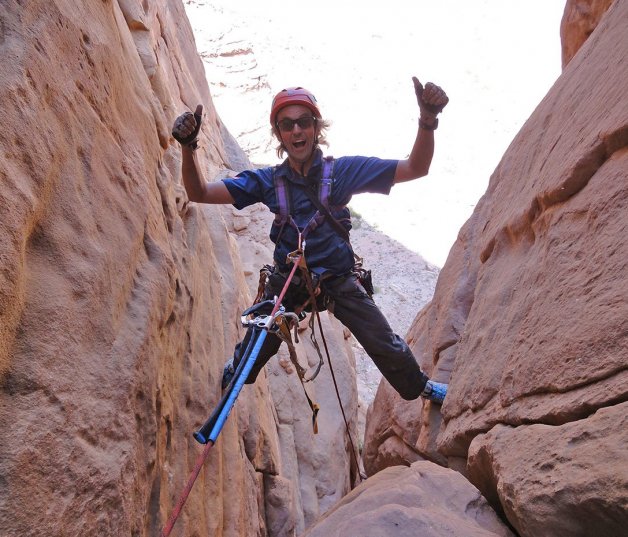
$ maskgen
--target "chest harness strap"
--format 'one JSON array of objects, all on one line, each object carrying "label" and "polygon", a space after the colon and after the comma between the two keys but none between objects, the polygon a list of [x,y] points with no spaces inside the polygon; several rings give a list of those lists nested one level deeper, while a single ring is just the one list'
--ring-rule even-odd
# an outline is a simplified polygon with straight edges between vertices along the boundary
[{"label": "chest harness strap", "polygon": [[[301,236],[302,240],[305,240],[310,232],[314,231],[317,227],[321,225],[325,218],[325,214],[318,209],[302,230],[298,226],[291,215],[290,190],[288,186],[288,182],[285,177],[274,174],[273,179],[274,186],[279,208],[279,212],[275,217],[274,224],[280,227],[277,239],[278,243],[286,224],[294,228]],[[329,199],[331,192],[333,181],[333,175],[334,161],[333,157],[329,156],[324,158],[322,177],[318,189],[318,200],[325,208],[329,210]],[[304,191],[307,187],[302,187]]]}]

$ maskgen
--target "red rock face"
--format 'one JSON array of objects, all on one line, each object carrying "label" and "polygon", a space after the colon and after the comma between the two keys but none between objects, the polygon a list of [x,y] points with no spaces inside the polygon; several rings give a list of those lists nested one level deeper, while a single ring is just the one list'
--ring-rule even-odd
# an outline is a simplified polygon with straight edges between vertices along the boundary
[{"label": "red rock face", "polygon": [[[413,456],[383,450],[383,436],[367,439],[365,452],[382,466],[386,459],[410,461],[418,454],[437,460],[439,455],[467,474],[522,535],[619,535],[619,524],[628,518],[625,491],[628,487],[628,454],[622,434],[606,435],[604,431],[625,429],[620,404],[628,399],[628,136],[628,76],[626,28],[628,2],[615,2],[518,134],[492,176],[488,189],[461,232],[440,275],[433,301],[418,317],[409,335],[415,353],[438,380],[450,376],[450,390],[442,409],[442,424],[431,416],[431,404],[423,404],[421,433],[402,431],[397,437],[407,440]],[[585,468],[590,480],[600,483],[612,472],[614,487],[592,486],[593,493],[576,500],[581,490],[576,468]],[[392,431],[394,424],[418,421],[410,417],[392,420],[379,415],[380,422],[366,424],[371,431]],[[597,449],[608,449],[609,458],[590,456]],[[590,514],[592,520],[581,526],[578,512]],[[552,518],[556,525],[544,526]]]},{"label": "red rock face", "polygon": [[[625,238],[628,184],[625,180],[627,129],[625,86],[627,71],[623,59],[626,47],[618,37],[627,7],[620,2],[609,11],[598,30],[586,44],[587,50],[569,66],[517,136],[492,177],[488,191],[478,205],[473,244],[477,274],[472,304],[461,336],[452,378],[452,391],[442,410],[446,423],[440,435],[441,448],[450,455],[464,455],[474,431],[488,430],[493,423],[506,422],[516,425],[529,421],[562,423],[587,416],[592,409],[611,404],[625,395],[627,305],[625,300],[628,242]],[[457,243],[450,257],[465,255]]]},{"label": "red rock face", "polygon": [[567,0],[565,9],[561,23],[560,31],[562,47],[562,67],[564,68],[578,51],[597,26],[601,18],[606,12],[614,0]]},{"label": "red rock face", "polygon": [[[214,147],[209,160],[215,168],[223,159],[229,138],[211,130],[221,130],[187,26],[181,4],[162,5],[159,21],[155,3],[109,2],[56,1],[31,3],[3,2],[0,11],[0,51],[3,61],[0,89],[2,128],[0,135],[0,276],[2,283],[0,293],[0,532],[4,535],[156,535],[185,480],[198,447],[190,436],[215,402],[227,344],[236,339],[232,320],[246,303],[244,279],[223,291],[220,284],[236,272],[233,258],[218,261],[212,252],[227,236],[216,208],[206,214],[188,205],[179,183],[178,150],[171,142],[169,130],[176,113],[198,101],[206,102],[207,122],[204,133]],[[188,529],[212,524],[211,511],[222,512],[222,492],[215,484],[223,457],[240,449],[235,424],[231,424],[189,503],[193,518],[180,523]],[[233,470],[231,486],[235,506],[258,504],[240,492],[256,485],[250,461]],[[253,523],[227,512],[222,520],[235,525]],[[270,422],[268,408],[262,406],[260,421]],[[265,450],[268,460],[277,455],[271,443]]]},{"label": "red rock face", "polygon": [[559,427],[539,424],[515,428],[499,425],[474,440],[469,453],[470,478],[493,503],[501,505],[508,518],[523,536],[556,535],[624,535],[628,503],[628,468],[625,451],[628,444],[628,402],[600,409],[588,418],[571,422]]},{"label": "red rock face", "polygon": [[[176,503],[201,449],[190,435],[206,418],[219,398],[223,364],[242,335],[237,319],[251,300],[235,240],[227,229],[244,229],[227,210],[189,203],[181,185],[180,149],[169,134],[176,115],[201,103],[206,106],[199,157],[210,179],[226,168],[236,170],[249,163],[216,114],[181,1],[51,0],[46,2],[2,2],[0,9],[0,120],[0,505],[0,534],[8,536],[55,535],[156,536]],[[265,374],[255,385],[242,393],[177,522],[174,535],[286,535],[307,523],[351,487],[345,428],[338,425],[337,401],[330,399],[322,404],[320,441],[313,441],[307,404],[301,391],[283,401],[297,416],[292,423],[281,422],[281,437]],[[349,353],[337,353],[349,419],[356,416],[357,398]],[[297,457],[293,438],[312,444],[306,459]],[[341,330],[329,338],[345,346]],[[283,385],[299,385],[294,373]],[[315,490],[325,488],[320,504]],[[300,473],[308,476],[297,486]],[[329,463],[320,453],[331,453]]]}]

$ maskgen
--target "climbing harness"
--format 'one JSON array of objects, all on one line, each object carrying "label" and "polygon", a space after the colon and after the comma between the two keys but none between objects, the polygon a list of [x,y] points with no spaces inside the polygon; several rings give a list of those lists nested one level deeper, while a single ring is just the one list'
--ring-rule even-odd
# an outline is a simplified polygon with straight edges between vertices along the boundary
[{"label": "climbing harness", "polygon": [[[355,259],[355,263],[352,271],[369,296],[374,294],[371,271],[363,268],[363,259],[354,252],[350,242],[349,231],[331,213],[329,200],[333,184],[334,160],[332,156],[326,156],[323,161],[322,177],[318,189],[318,195],[305,185],[301,189],[317,209],[317,210],[301,232],[291,215],[289,184],[293,187],[299,187],[280,175],[273,173],[273,181],[280,212],[276,215],[274,223],[279,229],[275,242],[278,243],[286,225],[293,227],[299,235],[299,240],[304,239],[327,219],[329,223],[343,240],[347,243]],[[300,308],[312,307],[312,316],[310,320],[311,340],[319,356],[319,363],[316,371],[310,380],[318,374],[323,363],[323,357],[315,337],[314,318],[316,318],[325,350],[337,396],[350,442],[352,457],[359,473],[359,466],[355,450],[334,374],[330,356],[325,339],[317,305],[316,294],[310,273],[305,269],[302,273],[308,291],[309,297]],[[315,428],[316,412],[312,406],[304,384],[305,380],[299,376],[308,400],[314,414],[313,420]],[[345,207],[343,206],[333,206],[334,211]],[[295,366],[298,373],[302,368]],[[262,289],[261,282],[259,289]]]},{"label": "climbing harness", "polygon": [[[308,235],[324,222],[326,215],[317,204],[317,211],[302,230],[298,227],[291,214],[290,193],[287,179],[281,175],[276,174],[273,170],[273,180],[275,192],[279,207],[279,211],[276,216],[273,225],[280,227],[275,242],[278,242],[287,224],[294,228],[301,236],[303,240],[306,240]],[[333,170],[334,162],[332,157],[326,157],[323,164],[323,172],[319,187],[318,198],[315,197],[308,188],[304,187],[302,189],[310,199],[323,207],[328,213],[329,202],[329,198],[333,181]],[[347,230],[339,224],[343,232],[343,238],[348,241],[349,235]],[[334,221],[338,223],[338,220],[332,218],[330,222]]]}]

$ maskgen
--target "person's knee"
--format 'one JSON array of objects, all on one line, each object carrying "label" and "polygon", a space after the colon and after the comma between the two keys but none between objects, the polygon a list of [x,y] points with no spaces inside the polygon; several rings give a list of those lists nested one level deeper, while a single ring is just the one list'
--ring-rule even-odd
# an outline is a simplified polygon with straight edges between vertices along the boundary
[{"label": "person's knee", "polygon": [[419,398],[421,392],[415,392],[414,389],[411,393],[410,391],[399,392],[399,393],[403,400],[410,401],[415,400]]}]

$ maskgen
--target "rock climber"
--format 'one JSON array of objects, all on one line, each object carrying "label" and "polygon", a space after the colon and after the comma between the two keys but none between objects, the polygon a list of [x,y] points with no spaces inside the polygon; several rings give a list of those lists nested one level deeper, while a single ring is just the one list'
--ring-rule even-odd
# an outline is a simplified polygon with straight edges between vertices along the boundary
[{"label": "rock climber", "polygon": [[[286,256],[300,247],[300,234],[309,229],[304,253],[308,269],[318,289],[316,302],[326,308],[349,329],[393,388],[407,401],[422,397],[441,404],[447,392],[447,385],[430,380],[421,370],[407,343],[393,331],[354,270],[355,256],[348,239],[352,219],[347,205],[353,195],[365,192],[388,194],[393,185],[428,175],[434,151],[434,132],[438,126],[438,116],[450,99],[439,86],[429,82],[424,87],[417,78],[412,77],[420,113],[416,138],[409,157],[403,161],[361,156],[342,157],[334,159],[324,158],[320,145],[327,145],[325,135],[330,123],[323,118],[316,99],[311,92],[301,87],[284,88],[273,98],[270,114],[272,133],[278,142],[277,153],[280,158],[287,153],[287,159],[277,166],[246,170],[234,177],[215,182],[206,182],[196,157],[203,105],[198,106],[195,113],[185,112],[175,120],[172,133],[182,146],[182,179],[190,201],[213,204],[231,204],[239,210],[256,203],[265,204],[276,216],[269,235],[274,244],[274,265],[266,283],[264,298],[278,297],[290,270]],[[268,333],[246,383],[253,383],[263,366],[279,350],[281,339]],[[289,311],[298,305],[304,290],[303,278],[294,278],[282,303]],[[223,388],[237,366],[251,335],[250,329],[243,341],[236,346],[233,358],[225,366]],[[318,206],[306,191],[309,187],[319,199]],[[323,179],[330,183],[325,195],[321,196]],[[327,207],[326,216],[321,216],[321,200]]]}]

